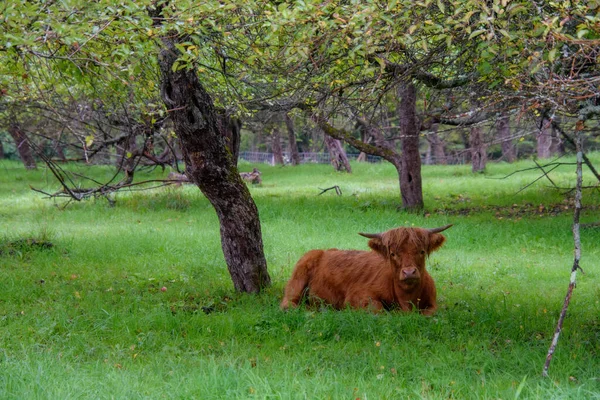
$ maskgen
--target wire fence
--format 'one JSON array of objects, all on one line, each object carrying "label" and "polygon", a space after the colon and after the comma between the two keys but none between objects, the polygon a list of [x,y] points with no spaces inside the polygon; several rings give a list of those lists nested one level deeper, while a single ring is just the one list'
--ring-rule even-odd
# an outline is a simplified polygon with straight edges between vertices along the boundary
[{"label": "wire fence", "polygon": [[[276,161],[274,153],[264,152],[256,152],[244,151],[239,153],[239,159],[252,163],[264,163],[272,165],[276,165]],[[326,164],[331,162],[331,157],[329,153],[303,152],[299,153],[300,163],[304,164],[309,163]],[[382,158],[377,156],[367,155],[365,161],[374,163],[381,162]],[[287,152],[283,152],[283,159],[285,164],[291,164],[291,155]],[[350,160],[354,160],[358,158],[359,154],[346,154]]]},{"label": "wire fence", "polygon": [[[274,153],[266,152],[256,152],[244,151],[239,153],[239,159],[252,163],[263,163],[271,165],[275,165],[276,161]],[[441,161],[432,156],[426,157],[422,155],[422,164],[464,164],[469,161],[466,154],[455,154],[445,156]],[[320,164],[326,164],[331,163],[331,157],[329,153],[323,152],[319,153],[313,152],[300,152],[299,156],[301,164],[313,163]],[[384,161],[382,157],[370,155],[364,155],[364,161],[371,163],[378,163]],[[291,164],[291,158],[289,152],[284,152],[283,155],[284,164]],[[347,153],[348,160],[357,160],[360,154],[358,153]]]},{"label": "wire fence", "polygon": [[[447,154],[444,158],[439,160],[431,155],[428,156],[422,155],[421,160],[424,165],[440,164],[455,165],[469,163],[468,154],[464,153]],[[251,163],[261,163],[271,165],[276,165],[276,161],[274,153],[266,152],[258,152],[244,151],[239,153],[239,159]],[[331,157],[329,153],[323,152],[301,152],[299,156],[301,164],[327,164],[331,163]],[[364,154],[362,160],[369,163],[378,163],[386,161],[382,157]],[[93,164],[104,165],[116,164],[116,161],[109,157],[101,160],[96,160]],[[291,164],[291,158],[289,153],[285,152],[283,154],[284,164]],[[347,153],[348,160],[357,160],[360,154],[358,153]],[[7,167],[1,164],[3,160],[0,159],[0,167]],[[17,157],[11,157],[12,160],[17,161]]]}]

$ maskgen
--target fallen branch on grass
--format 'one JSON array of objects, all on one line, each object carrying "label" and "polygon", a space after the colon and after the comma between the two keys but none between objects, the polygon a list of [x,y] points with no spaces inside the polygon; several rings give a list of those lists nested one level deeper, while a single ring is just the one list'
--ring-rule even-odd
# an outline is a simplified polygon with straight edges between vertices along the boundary
[{"label": "fallen branch on grass", "polygon": [[343,195],[342,194],[342,192],[338,185],[336,185],[331,187],[323,189],[321,188],[318,189],[322,191],[317,195],[321,195],[326,192],[330,190],[336,189],[335,190],[336,194],[339,196]]}]

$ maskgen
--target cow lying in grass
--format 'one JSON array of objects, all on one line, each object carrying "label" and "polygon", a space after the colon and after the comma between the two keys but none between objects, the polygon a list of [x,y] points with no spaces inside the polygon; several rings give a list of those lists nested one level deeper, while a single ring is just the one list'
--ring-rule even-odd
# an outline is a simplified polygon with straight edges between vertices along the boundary
[{"label": "cow lying in grass", "polygon": [[439,233],[453,225],[448,225],[437,229],[409,228],[401,227],[377,234],[359,234],[370,239],[368,244],[372,251],[342,250],[334,249],[309,251],[299,260],[285,289],[284,297],[281,303],[281,309],[296,307],[306,294],[313,300],[320,300],[338,309],[348,306],[355,308],[369,308],[375,311],[383,309],[400,309],[406,311],[416,308],[426,315],[432,315],[436,309],[436,288],[433,280],[425,268],[425,260],[428,255],[442,246],[446,238]]}]

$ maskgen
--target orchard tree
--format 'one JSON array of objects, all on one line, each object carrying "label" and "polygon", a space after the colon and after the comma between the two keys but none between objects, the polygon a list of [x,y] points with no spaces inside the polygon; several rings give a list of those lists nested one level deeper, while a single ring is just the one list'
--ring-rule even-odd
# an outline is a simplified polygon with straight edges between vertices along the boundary
[{"label": "orchard tree", "polygon": [[[2,11],[0,47],[2,85],[11,88],[1,101],[15,101],[17,96],[42,96],[54,82],[66,76],[76,79],[76,89],[88,96],[101,93],[103,99],[132,97],[144,101],[160,93],[183,149],[189,175],[202,189],[220,214],[232,204],[249,213],[249,237],[257,246],[247,251],[255,255],[246,265],[241,259],[246,253],[230,254],[224,239],[224,252],[230,267],[250,276],[251,284],[236,284],[239,290],[256,291],[269,281],[261,259],[262,247],[258,222],[250,196],[235,177],[235,140],[225,140],[216,109],[244,116],[258,110],[286,113],[301,108],[327,133],[365,152],[381,155],[398,168],[403,208],[417,210],[423,207],[418,146],[420,132],[435,123],[468,126],[495,118],[498,114],[523,109],[548,118],[556,126],[558,113],[582,125],[598,114],[597,85],[589,82],[598,76],[596,59],[598,30],[595,2],[579,2],[574,8],[561,4],[503,0],[483,2],[477,0],[328,2],[311,0],[294,3],[261,1],[146,1],[118,3],[102,0],[92,3],[74,0],[70,3],[33,1],[20,6],[9,2]],[[466,93],[474,93],[480,109],[440,110],[427,115],[418,115],[419,92],[445,90],[462,87]],[[386,101],[398,103],[399,152],[375,117]],[[338,125],[345,119],[366,129],[377,139],[369,145],[357,139],[352,131]],[[11,89],[15,77],[29,76],[33,65],[38,65],[35,83],[28,77],[26,90]],[[222,238],[231,235],[232,243],[241,240],[222,218]],[[230,203],[220,196],[234,196]],[[565,140],[575,142],[564,132]]]},{"label": "orchard tree", "polygon": [[[176,133],[182,144],[187,173],[213,204],[221,223],[221,233],[224,255],[236,289],[248,292],[257,292],[270,283],[263,252],[258,212],[245,184],[241,181],[233,158],[231,141],[226,141],[219,114],[199,78],[200,68],[215,69],[222,58],[218,46],[226,37],[214,25],[216,20],[236,22],[240,17],[231,11],[238,7],[235,3],[225,6],[219,2],[207,2],[194,9],[195,15],[188,17],[172,5],[150,2],[125,2],[117,5],[110,1],[58,3],[36,1],[23,4],[7,3],[2,11],[3,34],[0,38],[1,73],[4,97],[1,101],[14,103],[26,96],[35,96],[36,100],[43,102],[55,80],[65,77],[74,78],[78,94],[94,92],[99,85],[107,88],[96,95],[103,101],[133,97],[160,91]],[[44,60],[44,65],[35,69],[36,77],[28,82],[28,91],[20,91],[11,86],[12,76],[27,73],[38,60]],[[210,53],[203,67],[189,62],[194,50],[188,39],[203,43],[202,54]],[[224,69],[217,79],[204,77],[208,85],[227,87],[226,82],[217,80],[228,78]],[[141,115],[145,103],[140,103],[136,109]],[[143,73],[154,65],[154,75]],[[186,9],[186,4],[178,3],[177,8]],[[72,90],[63,95],[73,96]]]}]

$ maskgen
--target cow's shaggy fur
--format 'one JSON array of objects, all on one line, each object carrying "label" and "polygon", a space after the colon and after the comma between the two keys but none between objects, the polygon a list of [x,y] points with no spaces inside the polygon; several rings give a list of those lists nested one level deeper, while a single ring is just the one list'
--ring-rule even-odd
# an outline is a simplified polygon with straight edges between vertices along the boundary
[{"label": "cow's shaggy fur", "polygon": [[344,250],[333,249],[309,251],[299,260],[285,289],[284,297],[281,303],[281,309],[296,307],[307,293],[310,300],[319,300],[339,309],[349,306],[355,308],[369,308],[375,311],[383,309],[400,309],[406,311],[416,308],[426,315],[432,315],[436,309],[436,288],[433,280],[425,268],[425,261],[428,255],[442,246],[446,238],[439,233],[452,225],[444,227],[430,230],[419,228],[396,228],[380,234],[360,234],[371,239],[368,244],[372,251]]}]

